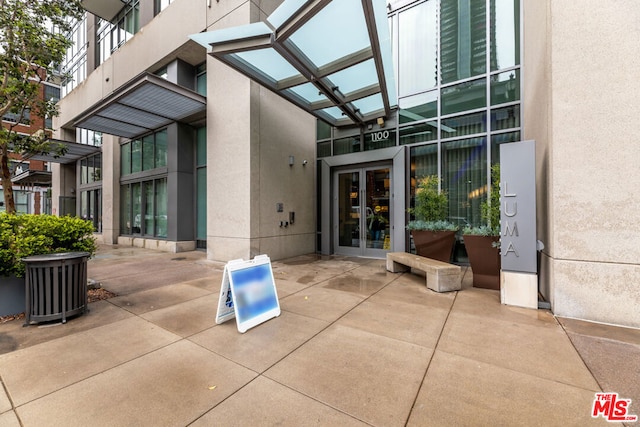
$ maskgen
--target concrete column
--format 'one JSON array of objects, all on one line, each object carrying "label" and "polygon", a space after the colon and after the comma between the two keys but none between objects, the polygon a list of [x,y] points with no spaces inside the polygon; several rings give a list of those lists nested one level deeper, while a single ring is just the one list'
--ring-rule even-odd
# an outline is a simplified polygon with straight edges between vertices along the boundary
[{"label": "concrete column", "polygon": [[114,136],[107,135],[103,135],[102,156],[102,224],[103,228],[102,233],[103,242],[107,244],[116,244],[120,231],[120,151],[119,138]]}]

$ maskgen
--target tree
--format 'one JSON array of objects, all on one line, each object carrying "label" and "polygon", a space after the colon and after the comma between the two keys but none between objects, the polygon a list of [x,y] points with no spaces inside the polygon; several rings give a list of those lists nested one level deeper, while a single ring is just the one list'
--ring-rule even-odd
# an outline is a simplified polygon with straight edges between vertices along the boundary
[{"label": "tree", "polygon": [[4,190],[5,207],[8,213],[16,213],[9,167],[9,152],[15,152],[26,158],[35,154],[54,152],[61,155],[65,148],[58,144],[49,143],[45,129],[33,130],[31,135],[24,135],[16,131],[20,123],[29,125],[32,117],[52,117],[58,114],[56,101],[44,99],[41,93],[41,83],[51,76],[59,73],[56,68],[62,61],[72,43],[67,36],[71,29],[72,23],[81,17],[83,13],[79,0],[0,0],[0,118],[10,113],[17,117],[16,124],[0,128],[0,182]]}]

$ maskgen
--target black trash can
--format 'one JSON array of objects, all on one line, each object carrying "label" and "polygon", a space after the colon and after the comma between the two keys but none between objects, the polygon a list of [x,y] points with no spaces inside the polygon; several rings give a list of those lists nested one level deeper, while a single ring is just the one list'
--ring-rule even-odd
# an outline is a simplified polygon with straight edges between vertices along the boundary
[{"label": "black trash can", "polygon": [[85,313],[87,309],[87,261],[90,256],[89,252],[66,252],[32,256],[21,259],[26,263],[25,282],[26,295],[25,320],[25,326],[33,322],[56,320],[60,319],[65,324],[68,316]]}]

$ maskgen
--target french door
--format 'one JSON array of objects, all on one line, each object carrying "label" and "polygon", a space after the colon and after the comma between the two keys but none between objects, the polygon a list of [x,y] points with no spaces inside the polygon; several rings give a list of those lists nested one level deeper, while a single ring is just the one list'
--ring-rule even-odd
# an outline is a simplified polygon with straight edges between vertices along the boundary
[{"label": "french door", "polygon": [[341,170],[334,173],[334,216],[333,220],[335,253],[347,255],[374,257],[384,257],[391,248],[391,233],[392,213],[390,200],[392,196],[391,169],[390,164],[381,166]]}]

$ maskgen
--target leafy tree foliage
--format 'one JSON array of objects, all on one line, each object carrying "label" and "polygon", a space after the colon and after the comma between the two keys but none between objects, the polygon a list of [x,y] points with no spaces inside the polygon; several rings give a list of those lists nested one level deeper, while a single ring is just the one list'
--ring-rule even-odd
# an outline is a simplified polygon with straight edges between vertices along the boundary
[{"label": "leafy tree foliage", "polygon": [[17,119],[17,123],[7,127],[0,127],[0,177],[4,192],[5,206],[8,213],[14,213],[15,209],[8,158],[11,151],[20,154],[26,158],[38,153],[47,153],[52,151],[62,154],[64,147],[48,142],[44,129],[32,131],[31,136],[18,133],[19,123],[30,124],[31,117],[54,117],[58,112],[55,101],[45,99],[41,94],[41,82],[58,73],[56,69],[64,57],[67,49],[71,46],[71,42],[67,37],[71,27],[71,23],[82,16],[83,11],[78,0],[0,0],[0,118],[11,112]]}]

